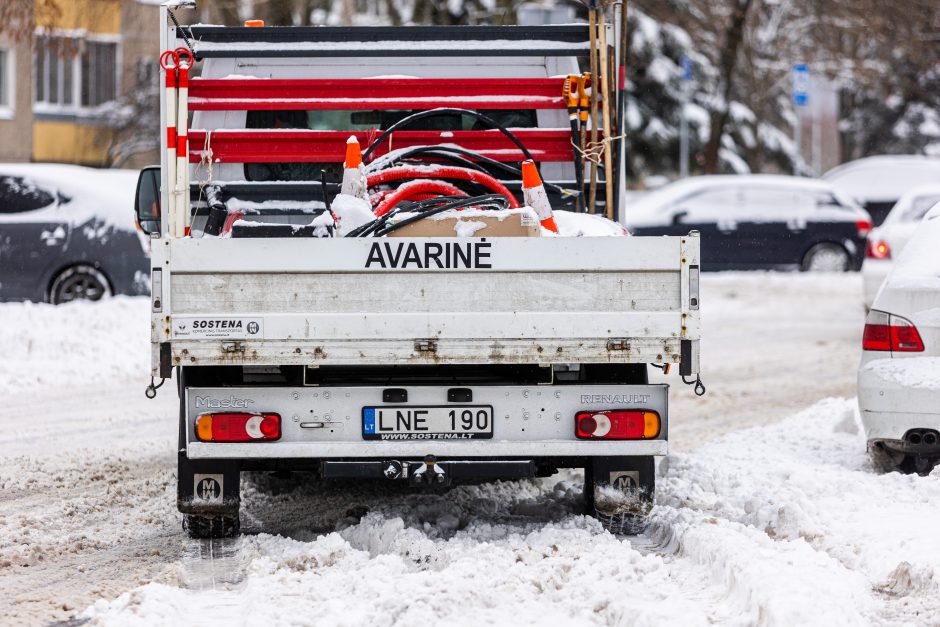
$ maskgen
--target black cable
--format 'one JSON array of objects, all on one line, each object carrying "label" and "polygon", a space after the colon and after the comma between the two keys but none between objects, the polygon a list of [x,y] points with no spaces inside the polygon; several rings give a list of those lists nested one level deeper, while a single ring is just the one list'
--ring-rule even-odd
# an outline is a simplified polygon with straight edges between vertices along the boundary
[{"label": "black cable", "polygon": [[462,156],[445,151],[435,149],[438,147],[419,147],[424,149],[401,159],[396,159],[393,163],[398,163],[421,166],[422,165],[428,165],[428,161],[415,159],[413,157],[420,155],[434,158],[456,166],[474,170],[486,174],[490,173],[479,164],[474,162],[469,159]]},{"label": "black cable", "polygon": [[[478,153],[456,146],[428,145],[430,146],[416,146],[409,149],[405,149],[389,162],[393,163],[413,156],[435,152],[452,152],[472,158],[486,165],[521,178],[521,169],[505,163],[497,161]],[[543,186],[563,196],[581,196],[581,191],[573,190],[543,180]]]},{"label": "black cable", "polygon": [[184,41],[192,56],[194,63],[202,60],[201,57],[198,57],[193,48],[191,36],[192,36],[191,27],[189,36],[187,36],[185,29],[181,27],[175,15],[171,9],[168,9],[168,14],[177,30],[181,31]]},{"label": "black cable", "polygon": [[422,111],[409,115],[395,123],[383,132],[362,154],[363,161],[367,162],[370,155],[391,133],[412,122],[430,117],[436,117],[449,114],[466,114],[498,130],[514,143],[523,153],[528,160],[534,160],[531,154],[514,134],[488,116],[473,110],[458,108],[438,108],[432,110]]}]

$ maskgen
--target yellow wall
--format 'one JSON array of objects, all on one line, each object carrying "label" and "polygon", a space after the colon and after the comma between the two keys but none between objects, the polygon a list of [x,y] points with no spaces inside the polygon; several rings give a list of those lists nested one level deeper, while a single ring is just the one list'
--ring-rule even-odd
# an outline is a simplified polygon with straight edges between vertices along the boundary
[{"label": "yellow wall", "polygon": [[[99,126],[83,125],[80,120],[60,121],[34,119],[32,126],[32,160],[62,162],[96,166],[108,165],[107,150],[113,131]],[[122,0],[69,0],[54,3],[56,9],[52,11],[37,10],[36,27],[67,31],[80,30],[97,34],[119,34],[121,30]]]},{"label": "yellow wall", "polygon": [[83,126],[72,122],[46,121],[35,120],[33,124],[33,161],[65,162],[95,166],[106,165],[108,144],[113,131],[106,128],[91,126]]},{"label": "yellow wall", "polygon": [[119,34],[121,25],[121,0],[69,0],[55,3],[57,10],[53,11],[37,11],[36,20],[37,27],[71,30],[76,29],[83,29],[93,33]]}]

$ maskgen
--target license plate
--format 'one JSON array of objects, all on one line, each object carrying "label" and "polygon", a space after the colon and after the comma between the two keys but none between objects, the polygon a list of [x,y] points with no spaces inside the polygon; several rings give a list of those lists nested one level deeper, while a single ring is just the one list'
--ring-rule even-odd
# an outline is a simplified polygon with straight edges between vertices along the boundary
[{"label": "license plate", "polygon": [[363,421],[362,428],[363,440],[442,440],[485,439],[492,438],[493,428],[493,410],[491,406],[450,406],[395,406],[363,407],[362,413]]}]

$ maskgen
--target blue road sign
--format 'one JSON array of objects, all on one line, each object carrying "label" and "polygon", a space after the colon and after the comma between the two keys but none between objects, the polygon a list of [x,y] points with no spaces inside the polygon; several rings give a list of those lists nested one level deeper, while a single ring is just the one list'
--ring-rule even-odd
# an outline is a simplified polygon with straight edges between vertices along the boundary
[{"label": "blue road sign", "polygon": [[686,81],[691,81],[693,77],[693,69],[691,61],[687,56],[682,56],[683,79]]},{"label": "blue road sign", "polygon": [[798,107],[805,107],[808,105],[809,97],[810,77],[808,64],[794,64],[793,71],[793,102]]}]

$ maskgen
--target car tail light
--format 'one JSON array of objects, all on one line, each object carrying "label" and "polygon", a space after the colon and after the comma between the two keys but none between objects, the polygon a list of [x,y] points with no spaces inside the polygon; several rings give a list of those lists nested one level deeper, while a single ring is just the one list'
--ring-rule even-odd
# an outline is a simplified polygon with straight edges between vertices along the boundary
[{"label": "car tail light", "polygon": [[195,424],[196,437],[202,442],[235,442],[268,441],[279,439],[281,434],[280,415],[275,413],[226,412],[201,414],[197,418]]},{"label": "car tail light", "polygon": [[871,231],[873,227],[871,220],[865,219],[860,219],[855,222],[859,236],[862,237],[866,237]]},{"label": "car tail light", "polygon": [[611,410],[596,412],[580,412],[575,415],[576,436],[581,439],[637,440],[654,438],[659,435],[661,426],[659,414],[653,411],[637,410]]},{"label": "car tail light", "polygon": [[863,350],[872,351],[913,352],[923,352],[925,348],[921,338],[915,326],[908,320],[902,317],[875,310],[872,310],[867,317],[863,335]]},{"label": "car tail light", "polygon": [[876,242],[868,239],[866,243],[866,257],[873,259],[890,259],[891,257],[890,247],[887,242],[881,241]]}]

